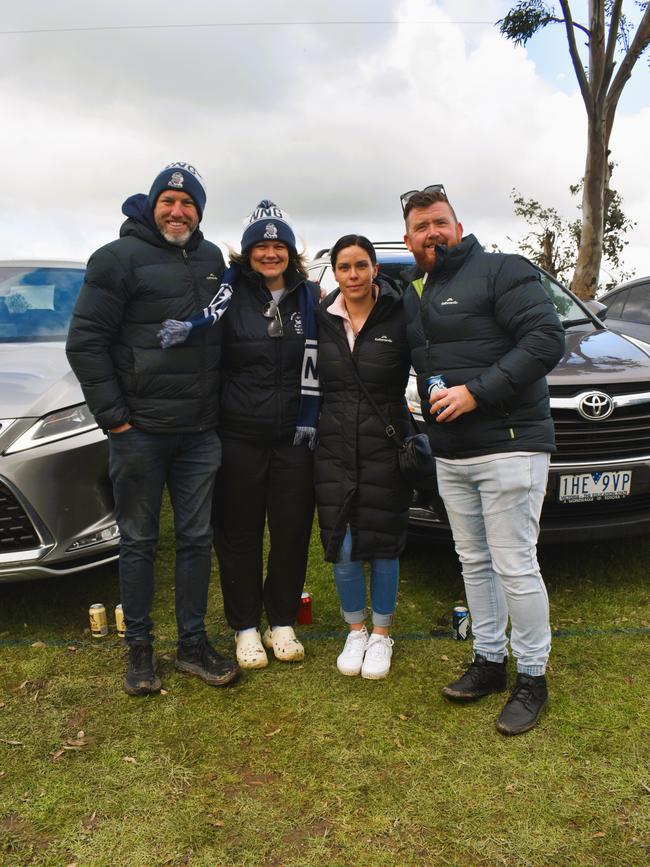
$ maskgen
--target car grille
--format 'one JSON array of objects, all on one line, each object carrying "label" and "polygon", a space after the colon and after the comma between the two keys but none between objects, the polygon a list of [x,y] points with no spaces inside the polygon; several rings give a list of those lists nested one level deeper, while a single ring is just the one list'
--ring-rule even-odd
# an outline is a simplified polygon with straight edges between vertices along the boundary
[{"label": "car grille", "polygon": [[[571,461],[582,462],[630,459],[650,455],[650,402],[642,404],[617,407],[607,419],[600,421],[589,421],[583,418],[576,409],[552,407],[558,453],[553,462]],[[581,390],[608,392],[612,397],[621,395],[625,392],[617,387],[615,392],[610,388],[598,387]],[[633,393],[650,392],[650,384],[636,385]],[[551,398],[559,396],[558,391],[553,388]]]},{"label": "car grille", "polygon": [[40,540],[28,516],[14,495],[4,484],[0,483],[0,554],[15,552],[31,549],[39,546]]}]

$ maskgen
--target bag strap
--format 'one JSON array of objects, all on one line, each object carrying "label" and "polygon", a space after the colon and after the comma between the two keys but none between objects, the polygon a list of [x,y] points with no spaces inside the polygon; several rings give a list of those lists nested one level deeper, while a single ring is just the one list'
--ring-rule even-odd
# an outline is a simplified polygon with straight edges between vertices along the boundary
[{"label": "bag strap", "polygon": [[404,442],[397,432],[394,426],[387,419],[381,411],[365,384],[361,378],[355,361],[351,358],[351,366],[358,383],[384,427],[384,432],[388,439],[392,441],[398,449],[404,448]]}]

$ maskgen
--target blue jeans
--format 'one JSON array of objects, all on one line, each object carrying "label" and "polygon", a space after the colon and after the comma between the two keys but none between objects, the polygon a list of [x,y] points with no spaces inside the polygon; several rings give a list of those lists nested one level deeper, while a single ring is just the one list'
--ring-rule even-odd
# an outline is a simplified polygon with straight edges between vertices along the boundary
[{"label": "blue jeans", "polygon": [[159,521],[164,485],[168,486],[173,512],[176,549],[175,576],[175,606],[179,641],[190,643],[200,640],[205,633],[204,623],[211,566],[211,549],[212,535],[210,517],[214,478],[220,462],[221,446],[215,430],[185,434],[154,434],[131,428],[120,434],[109,433],[109,471],[114,490],[116,517],[121,536],[119,562],[121,600],[125,618],[127,643],[152,640],[151,631],[153,625],[150,615],[154,591],[154,563],[159,534]]},{"label": "blue jeans", "polygon": [[501,661],[506,654],[506,629],[509,615],[511,623],[510,643],[519,672],[536,676],[544,673],[551,646],[548,597],[538,565],[536,550],[541,510],[548,474],[549,454],[536,454],[531,456],[498,456],[489,462],[464,465],[437,462],[438,484],[448,515],[461,565],[474,638],[474,651],[491,661]]},{"label": "blue jeans", "polygon": [[[348,526],[341,548],[338,560],[334,565],[334,576],[341,607],[341,613],[346,623],[352,624],[364,622],[366,615],[366,588],[363,561],[351,561],[352,537]],[[387,627],[391,624],[396,603],[399,577],[399,558],[384,559],[374,558],[370,560],[371,578],[372,620],[374,626]]]}]

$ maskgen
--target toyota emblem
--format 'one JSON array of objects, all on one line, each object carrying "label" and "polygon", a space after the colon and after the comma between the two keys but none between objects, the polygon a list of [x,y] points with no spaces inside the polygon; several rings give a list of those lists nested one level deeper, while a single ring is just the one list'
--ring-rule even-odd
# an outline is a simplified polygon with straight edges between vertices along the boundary
[{"label": "toyota emblem", "polygon": [[610,396],[601,392],[589,392],[580,399],[578,405],[578,412],[586,419],[592,421],[599,421],[608,418],[612,413],[614,409],[614,403]]}]

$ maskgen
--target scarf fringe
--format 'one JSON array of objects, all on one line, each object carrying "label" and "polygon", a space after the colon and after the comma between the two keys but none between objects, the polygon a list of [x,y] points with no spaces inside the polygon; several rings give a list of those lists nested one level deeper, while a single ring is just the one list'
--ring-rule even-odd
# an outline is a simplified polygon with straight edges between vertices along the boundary
[{"label": "scarf fringe", "polygon": [[298,426],[296,430],[293,442],[293,445],[299,445],[305,442],[311,450],[314,450],[316,445],[317,431],[315,427]]}]

